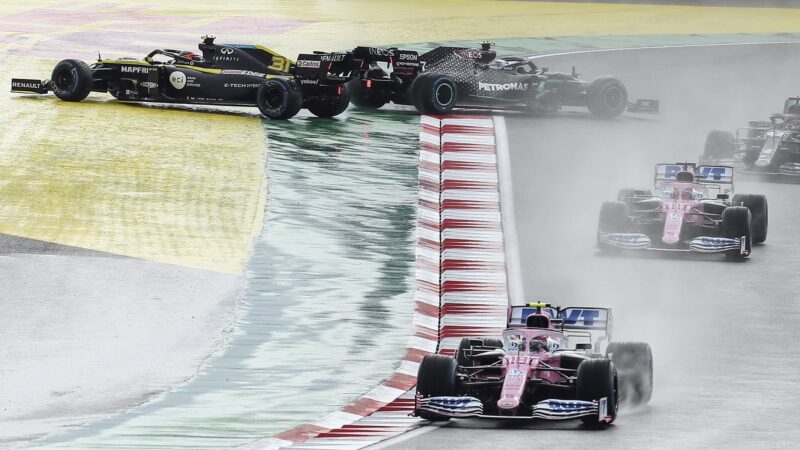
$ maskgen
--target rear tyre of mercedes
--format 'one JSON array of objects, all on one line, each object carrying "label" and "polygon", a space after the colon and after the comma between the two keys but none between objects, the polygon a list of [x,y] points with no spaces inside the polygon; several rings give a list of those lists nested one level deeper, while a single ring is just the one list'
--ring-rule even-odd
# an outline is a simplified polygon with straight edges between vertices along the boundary
[{"label": "rear tyre of mercedes", "polygon": [[615,78],[606,76],[595,78],[587,88],[587,106],[591,114],[600,118],[615,118],[624,112],[627,106],[627,91],[623,83],[619,80]]},{"label": "rear tyre of mercedes", "polygon": [[258,90],[256,102],[260,111],[266,118],[274,120],[285,120],[294,117],[301,109],[303,102],[302,93],[294,80],[281,78],[270,78],[265,81]]},{"label": "rear tyre of mercedes", "polygon": [[620,402],[632,405],[640,405],[648,403],[652,397],[653,385],[653,362],[652,351],[648,343],[634,342],[613,342],[608,345],[606,355],[614,364],[618,372],[619,392]]},{"label": "rear tyre of mercedes", "polygon": [[751,224],[752,240],[753,244],[760,244],[766,241],[768,228],[768,203],[765,195],[758,194],[735,194],[732,200],[733,205],[741,205],[748,208],[751,214]]},{"label": "rear tyre of mercedes", "polygon": [[[458,365],[455,359],[445,355],[434,354],[425,356],[420,364],[418,371],[416,392],[424,398],[431,397],[450,396],[454,396],[456,392],[456,373]],[[449,417],[425,411],[416,410],[416,414],[423,419],[434,421],[446,421],[450,419]]]},{"label": "rear tyre of mercedes", "polygon": [[356,78],[349,84],[350,92],[350,102],[357,107],[368,109],[378,109],[385,105],[387,101],[382,92],[378,89],[366,88],[363,80]]},{"label": "rear tyre of mercedes", "polygon": [[610,359],[588,359],[582,362],[578,367],[576,387],[576,394],[577,400],[588,401],[599,401],[605,397],[607,402],[606,413],[606,421],[600,421],[598,415],[580,417],[584,423],[591,426],[603,427],[613,422],[617,416],[618,406],[618,389],[617,370]]},{"label": "rear tyre of mercedes", "polygon": [[79,102],[83,100],[88,96],[92,89],[93,83],[93,77],[91,69],[85,62],[79,60],[69,59],[59,62],[55,67],[51,76],[51,82],[52,90],[56,97],[64,101],[75,102]]},{"label": "rear tyre of mercedes", "polygon": [[433,72],[426,72],[417,76],[410,88],[410,95],[412,102],[419,112],[423,114],[427,114],[440,115],[449,113],[455,106],[458,98],[458,92],[456,84],[449,76]]},{"label": "rear tyre of mercedes", "polygon": [[597,243],[599,248],[607,250],[617,248],[602,242],[601,235],[612,233],[622,233],[626,232],[630,221],[628,211],[628,207],[626,203],[618,201],[606,202],[602,204],[599,216],[597,234]]},{"label": "rear tyre of mercedes", "polygon": [[351,99],[350,90],[347,84],[340,86],[339,94],[331,95],[324,95],[316,98],[309,102],[307,109],[313,114],[319,117],[328,118],[336,116],[340,114],[346,110],[350,103]]},{"label": "rear tyre of mercedes", "polygon": [[734,137],[732,133],[724,130],[712,130],[707,136],[704,147],[704,151],[700,161],[703,163],[713,163],[722,160],[728,160],[733,159],[735,151]]},{"label": "rear tyre of mercedes", "polygon": [[725,252],[729,257],[738,259],[747,257],[750,253],[752,246],[751,221],[751,214],[749,208],[742,206],[731,206],[722,211],[721,232],[723,237],[743,240],[743,246],[738,249]]}]

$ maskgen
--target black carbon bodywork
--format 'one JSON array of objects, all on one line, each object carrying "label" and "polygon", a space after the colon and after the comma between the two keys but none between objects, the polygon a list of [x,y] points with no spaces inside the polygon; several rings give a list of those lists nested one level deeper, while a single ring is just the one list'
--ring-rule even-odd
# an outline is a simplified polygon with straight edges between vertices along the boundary
[{"label": "black carbon bodywork", "polygon": [[[90,91],[108,93],[118,99],[128,101],[243,106],[256,106],[259,89],[269,78],[282,78],[291,81],[302,94],[302,105],[306,106],[322,98],[340,96],[351,76],[352,57],[346,53],[317,53],[300,55],[296,62],[262,46],[235,44],[216,44],[213,38],[205,38],[199,45],[199,52],[164,49],[154,50],[142,60],[130,58],[99,60],[90,66],[92,81]],[[53,81],[21,80],[14,79],[12,83],[12,92],[45,93],[53,89]]]},{"label": "black carbon bodywork", "polygon": [[[416,92],[415,81],[422,74],[439,74],[447,77],[455,83],[457,94],[454,106],[468,108],[492,108],[521,110],[535,112],[546,112],[559,110],[563,106],[588,106],[587,93],[591,83],[578,78],[576,73],[569,74],[542,70],[527,58],[510,57],[497,60],[495,51],[487,43],[479,49],[475,48],[441,46],[417,56],[416,52],[401,50],[394,48],[384,49],[361,47],[354,50],[354,56],[361,61],[358,71],[358,81],[361,91],[384,102],[420,106],[415,100]],[[620,108],[616,115],[626,108],[635,112],[658,112],[658,101],[652,100],[628,104],[624,86],[621,86]],[[377,63],[387,63],[389,67],[383,68]],[[413,57],[413,66],[407,63]]]},{"label": "black carbon bodywork", "polygon": [[738,129],[735,135],[722,131],[712,131],[708,136],[702,160],[706,163],[726,163],[734,166],[741,172],[768,175],[779,175],[793,177],[800,177],[800,97],[792,97],[786,100],[782,113],[771,115],[768,121],[749,121],[747,127]]}]

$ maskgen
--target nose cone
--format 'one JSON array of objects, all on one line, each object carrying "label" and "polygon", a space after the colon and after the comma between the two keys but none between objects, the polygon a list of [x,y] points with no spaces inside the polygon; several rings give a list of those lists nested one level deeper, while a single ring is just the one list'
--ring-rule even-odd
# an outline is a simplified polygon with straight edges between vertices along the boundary
[{"label": "nose cone", "polygon": [[662,238],[662,242],[666,244],[676,244],[679,240],[679,233],[665,232]]},{"label": "nose cone", "polygon": [[507,396],[500,399],[497,403],[498,409],[503,410],[511,410],[516,409],[519,405],[519,400],[511,396]]},{"label": "nose cone", "polygon": [[684,210],[676,209],[667,213],[662,238],[662,242],[670,245],[678,243],[680,239],[684,216]]}]

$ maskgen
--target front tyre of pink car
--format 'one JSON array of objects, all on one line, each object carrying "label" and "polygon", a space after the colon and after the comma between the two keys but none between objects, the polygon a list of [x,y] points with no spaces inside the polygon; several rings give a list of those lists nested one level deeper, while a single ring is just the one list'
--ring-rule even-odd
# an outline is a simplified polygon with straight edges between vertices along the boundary
[{"label": "front tyre of pink car", "polygon": [[[417,378],[417,396],[428,397],[452,396],[456,395],[456,378],[457,364],[454,358],[444,355],[434,354],[425,356],[419,366]],[[424,419],[434,421],[449,421],[449,417],[440,415],[425,411],[417,411],[417,415]]]},{"label": "front tyre of pink car", "polygon": [[578,368],[576,388],[576,395],[578,400],[589,401],[598,401],[603,398],[607,398],[607,421],[600,421],[597,415],[586,416],[581,418],[584,424],[595,427],[604,427],[613,422],[617,416],[618,406],[618,385],[616,368],[610,359],[589,359],[582,362]]}]

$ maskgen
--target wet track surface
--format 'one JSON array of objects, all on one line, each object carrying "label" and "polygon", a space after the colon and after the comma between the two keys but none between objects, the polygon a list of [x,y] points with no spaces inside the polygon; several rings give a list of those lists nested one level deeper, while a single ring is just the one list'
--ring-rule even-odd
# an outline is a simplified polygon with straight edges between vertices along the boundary
[{"label": "wet track surface", "polygon": [[737,178],[737,192],[766,193],[770,208],[770,228],[766,245],[756,247],[750,260],[738,263],[715,257],[691,258],[653,254],[609,257],[594,250],[598,210],[604,200],[614,200],[618,188],[651,187],[654,163],[697,160],[709,129],[732,129],[779,111],[786,96],[800,93],[795,75],[800,67],[795,56],[800,46],[756,46],[646,50],[560,56],[540,59],[553,70],[568,72],[573,63],[586,80],[608,72],[617,75],[627,84],[630,97],[662,99],[662,114],[655,116],[626,115],[614,121],[596,120],[579,110],[546,117],[507,116],[516,223],[522,278],[526,298],[560,304],[610,306],[615,312],[614,340],[641,340],[651,343],[655,360],[655,392],[650,405],[637,410],[623,409],[614,426],[604,431],[586,430],[577,422],[514,425],[474,420],[456,421],[398,443],[390,448],[494,448],[521,449],[535,446],[566,448],[786,448],[796,446],[800,437],[793,405],[800,397],[795,344],[800,340],[797,265],[800,260],[800,245],[796,232],[800,217],[800,184],[770,184]]},{"label": "wet track surface", "polygon": [[43,447],[74,448],[228,448],[268,436],[319,417],[351,401],[378,384],[394,368],[403,353],[411,324],[413,245],[417,187],[417,143],[413,137],[418,129],[418,115],[392,111],[377,117],[351,110],[339,119],[298,118],[290,122],[264,122],[269,151],[266,170],[269,181],[264,230],[256,240],[240,299],[240,317],[229,332],[228,345],[186,385],[131,411],[42,442]]}]

